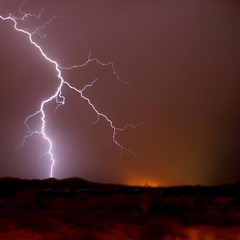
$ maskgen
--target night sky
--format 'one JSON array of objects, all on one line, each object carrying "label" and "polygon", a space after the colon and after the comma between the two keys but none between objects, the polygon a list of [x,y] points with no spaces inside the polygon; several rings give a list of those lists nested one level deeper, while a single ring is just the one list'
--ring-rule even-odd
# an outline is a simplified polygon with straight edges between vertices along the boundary
[{"label": "night sky", "polygon": [[[22,9],[27,12],[36,13],[43,7],[41,20],[31,19],[25,20],[20,26],[26,29],[32,29],[42,24],[53,16],[59,16],[42,31],[47,37],[43,39],[33,37],[47,54],[62,66],[69,66],[83,63],[87,60],[89,52],[103,62],[113,61],[120,77],[131,84],[130,88],[118,81],[110,66],[103,67],[93,63],[84,68],[63,72],[63,76],[74,86],[80,88],[97,78],[98,82],[84,93],[95,105],[99,110],[111,118],[117,127],[121,127],[128,123],[144,122],[135,129],[129,128],[117,134],[118,141],[124,146],[134,151],[137,157],[125,152],[120,156],[121,151],[116,145],[111,144],[112,130],[103,118],[94,126],[97,116],[80,96],[65,86],[62,91],[66,99],[66,104],[55,111],[56,103],[48,104],[46,110],[47,121],[46,130],[53,143],[53,150],[56,160],[53,174],[55,178],[80,177],[92,181],[111,183],[162,185],[202,184],[206,185],[227,183],[240,181],[240,25],[240,2],[228,0],[208,1],[154,1],[66,0],[28,0]],[[48,156],[38,159],[47,149],[47,145],[38,135],[28,139],[22,149],[14,150],[21,142],[26,130],[23,122],[26,117],[38,109],[42,101],[51,95],[56,89],[59,83],[54,66],[44,60],[37,49],[32,46],[26,36],[15,31],[11,21],[0,21],[0,73],[1,83],[0,94],[1,98],[0,107],[0,177],[41,178],[49,178],[50,162]],[[5,17],[10,12],[18,16],[18,7],[22,1],[8,0],[0,0],[0,14]],[[31,121],[31,127],[40,127],[40,121],[36,119]]]}]

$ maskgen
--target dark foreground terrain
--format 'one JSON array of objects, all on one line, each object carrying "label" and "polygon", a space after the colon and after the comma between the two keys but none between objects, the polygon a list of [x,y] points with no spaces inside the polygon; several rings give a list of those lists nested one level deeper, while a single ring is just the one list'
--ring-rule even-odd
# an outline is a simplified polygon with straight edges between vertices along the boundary
[{"label": "dark foreground terrain", "polygon": [[195,240],[240,240],[240,184],[209,187],[191,187],[153,188],[147,187],[131,187],[116,185],[104,185],[91,183],[81,179],[74,178],[62,180],[51,179],[41,180],[23,180],[8,178],[0,179],[0,240],[50,240],[54,239],[63,240],[128,240],[132,239],[141,240],[153,240],[157,239],[168,240],[180,240],[184,239]]}]

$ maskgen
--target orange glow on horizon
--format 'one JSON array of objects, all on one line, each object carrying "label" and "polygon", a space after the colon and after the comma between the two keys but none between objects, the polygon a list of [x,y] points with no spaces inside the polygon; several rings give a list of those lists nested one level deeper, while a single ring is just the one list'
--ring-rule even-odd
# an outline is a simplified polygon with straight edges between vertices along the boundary
[{"label": "orange glow on horizon", "polygon": [[162,187],[166,185],[161,182],[157,182],[151,179],[143,178],[132,178],[134,179],[130,179],[127,181],[127,185],[133,186],[148,187]]}]

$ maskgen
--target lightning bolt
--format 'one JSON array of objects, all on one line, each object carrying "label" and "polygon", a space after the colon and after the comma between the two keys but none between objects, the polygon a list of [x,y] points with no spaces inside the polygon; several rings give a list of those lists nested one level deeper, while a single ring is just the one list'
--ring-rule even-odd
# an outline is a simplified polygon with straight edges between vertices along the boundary
[{"label": "lightning bolt", "polygon": [[[23,11],[24,0],[19,7],[19,12],[21,17],[16,17],[11,14],[5,17],[0,15],[0,19],[4,21],[11,21],[16,31],[26,35],[31,45],[37,49],[38,49],[42,57],[54,67],[56,71],[56,75],[59,80],[59,83],[55,92],[48,98],[42,101],[37,111],[30,115],[25,119],[24,123],[27,129],[27,133],[24,137],[20,145],[15,148],[17,149],[23,146],[27,139],[35,135],[40,135],[48,144],[48,150],[40,157],[47,155],[49,156],[51,162],[50,171],[50,177],[53,177],[53,174],[55,162],[55,158],[52,150],[53,148],[53,144],[50,138],[47,134],[46,129],[46,115],[44,110],[47,103],[54,101],[57,103],[57,108],[65,104],[65,98],[62,94],[62,89],[63,85],[68,86],[72,90],[78,93],[83,100],[86,101],[90,108],[95,112],[97,116],[97,121],[94,123],[97,123],[100,117],[106,120],[113,131],[112,136],[112,142],[118,146],[121,150],[121,154],[124,150],[135,156],[133,151],[125,147],[117,141],[116,136],[117,132],[122,131],[129,127],[136,128],[140,123],[135,125],[131,124],[128,124],[121,128],[115,126],[112,120],[106,115],[98,110],[91,100],[84,95],[84,91],[88,88],[92,87],[96,83],[98,79],[93,80],[90,84],[85,85],[81,90],[73,86],[67,81],[63,78],[62,73],[63,70],[71,70],[71,69],[84,67],[90,63],[95,62],[100,65],[105,66],[111,66],[113,73],[120,82],[129,86],[129,83],[121,79],[116,71],[114,63],[110,62],[105,63],[100,61],[96,58],[92,58],[90,53],[86,62],[82,64],[68,67],[64,67],[59,65],[57,61],[49,57],[44,51],[39,44],[38,44],[33,40],[33,36],[37,35],[42,38],[46,36],[40,32],[58,16],[56,16],[51,18],[41,26],[36,28],[33,30],[28,30],[18,27],[18,23],[23,21],[29,18],[35,18],[40,19],[42,14],[43,8],[41,8],[38,14],[33,14],[27,13]],[[34,117],[39,117],[41,120],[41,128],[38,130],[31,130],[27,122]]]}]

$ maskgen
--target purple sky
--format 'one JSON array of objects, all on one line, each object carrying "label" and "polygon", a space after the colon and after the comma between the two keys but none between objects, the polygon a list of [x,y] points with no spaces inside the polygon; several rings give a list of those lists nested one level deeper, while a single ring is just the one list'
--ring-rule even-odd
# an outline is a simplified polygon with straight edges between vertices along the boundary
[{"label": "purple sky", "polygon": [[[112,68],[90,64],[85,68],[64,72],[64,77],[76,87],[81,88],[98,76],[98,83],[84,92],[100,111],[109,116],[117,126],[121,127],[128,123],[145,123],[136,129],[129,129],[117,134],[117,139],[122,145],[136,152],[137,158],[126,152],[120,157],[120,149],[113,144],[109,144],[112,134],[112,130],[104,119],[94,126],[96,115],[81,97],[66,87],[62,89],[67,102],[54,113],[55,103],[49,104],[46,109],[47,117],[46,129],[53,142],[53,150],[56,160],[53,177],[62,178],[75,176],[85,178],[92,181],[117,183],[170,185],[189,184],[216,184],[240,181],[240,88],[240,1],[102,1],[54,0],[50,1],[32,0],[25,3],[22,10],[36,14],[43,6],[42,18],[38,21],[26,20],[21,26],[27,29],[32,29],[42,24],[53,16],[60,16],[43,30],[46,39],[34,38],[49,56],[63,66],[69,66],[86,62],[91,48],[93,56],[104,62],[113,61],[120,77],[131,84],[131,89],[120,83],[112,73]],[[36,111],[42,101],[51,95],[58,85],[58,80],[53,66],[45,61],[24,35],[15,31],[10,21],[0,21],[0,58],[1,94],[0,176],[6,176],[26,178],[49,178],[50,161],[48,157],[37,159],[47,150],[47,144],[38,137],[30,138],[23,147],[17,151],[13,150],[21,141],[26,131],[23,121],[30,114]],[[7,16],[9,12],[16,14],[21,1],[5,1],[0,1],[0,15]],[[40,126],[40,121],[31,121],[31,127]]]}]

